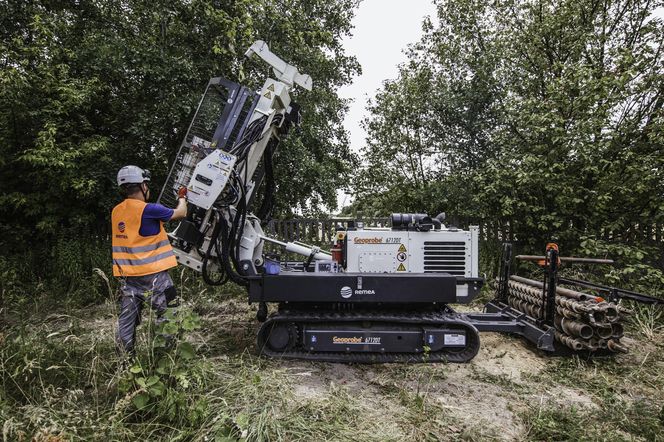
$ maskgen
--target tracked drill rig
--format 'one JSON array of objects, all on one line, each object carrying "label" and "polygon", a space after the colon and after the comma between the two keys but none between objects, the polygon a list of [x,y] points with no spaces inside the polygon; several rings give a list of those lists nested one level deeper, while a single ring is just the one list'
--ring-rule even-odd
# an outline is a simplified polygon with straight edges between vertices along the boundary
[{"label": "tracked drill rig", "polygon": [[[480,342],[479,331],[487,330],[513,332],[528,337],[544,350],[552,347],[553,333],[536,329],[508,312],[465,314],[455,312],[449,304],[471,302],[484,282],[478,275],[478,228],[463,230],[445,226],[443,216],[433,218],[423,214],[392,214],[390,227],[368,228],[357,222],[337,231],[332,253],[296,242],[283,242],[265,235],[260,220],[268,213],[274,190],[272,159],[279,142],[300,122],[299,106],[290,99],[295,86],[311,91],[312,79],[273,54],[266,43],[257,40],[247,51],[246,56],[257,55],[273,68],[274,78],[268,78],[258,92],[218,77],[210,80],[159,197],[161,204],[174,206],[179,187],[188,187],[188,215],[169,234],[178,262],[200,273],[208,284],[217,285],[232,281],[247,288],[249,303],[258,303],[258,320],[262,322],[257,339],[258,352],[268,356],[347,362],[409,362],[434,361],[467,362],[478,353]],[[262,250],[267,242],[303,257],[300,263],[267,261]],[[252,213],[259,187],[266,189],[256,214]],[[268,317],[267,303],[278,304],[278,310]]]}]

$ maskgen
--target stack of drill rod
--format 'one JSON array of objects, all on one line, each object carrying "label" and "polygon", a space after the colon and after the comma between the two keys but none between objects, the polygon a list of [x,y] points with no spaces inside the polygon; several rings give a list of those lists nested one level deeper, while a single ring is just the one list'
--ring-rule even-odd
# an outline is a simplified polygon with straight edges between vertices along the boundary
[{"label": "stack of drill rod", "polygon": [[[560,287],[556,287],[554,332],[556,341],[576,351],[584,350],[591,351],[606,349],[616,352],[627,352],[627,348],[619,341],[625,331],[621,321],[629,311],[614,303],[606,302],[600,297]],[[508,303],[511,307],[537,319],[544,318],[545,308],[544,283],[537,281],[517,276],[510,276],[508,283]]]}]

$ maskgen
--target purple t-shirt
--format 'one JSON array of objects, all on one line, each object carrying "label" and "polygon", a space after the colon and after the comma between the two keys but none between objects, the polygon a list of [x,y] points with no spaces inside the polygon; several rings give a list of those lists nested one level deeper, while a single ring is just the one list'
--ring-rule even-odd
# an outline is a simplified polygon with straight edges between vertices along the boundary
[{"label": "purple t-shirt", "polygon": [[142,215],[141,224],[138,234],[144,237],[157,235],[159,233],[162,221],[165,222],[169,221],[173,215],[174,211],[173,209],[167,208],[160,204],[148,203],[145,207]]}]

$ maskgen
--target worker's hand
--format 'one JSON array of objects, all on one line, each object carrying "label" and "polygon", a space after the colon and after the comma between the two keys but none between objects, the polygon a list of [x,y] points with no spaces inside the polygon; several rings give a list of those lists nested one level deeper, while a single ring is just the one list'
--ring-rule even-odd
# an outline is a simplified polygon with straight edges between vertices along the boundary
[{"label": "worker's hand", "polygon": [[178,198],[186,198],[187,194],[187,188],[184,186],[183,186],[179,189],[178,194]]}]

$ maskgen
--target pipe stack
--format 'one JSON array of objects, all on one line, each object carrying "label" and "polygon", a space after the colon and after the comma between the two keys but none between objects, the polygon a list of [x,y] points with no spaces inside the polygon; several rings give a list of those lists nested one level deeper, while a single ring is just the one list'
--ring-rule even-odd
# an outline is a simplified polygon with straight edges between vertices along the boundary
[{"label": "pipe stack", "polygon": [[[627,352],[627,348],[619,341],[625,331],[621,321],[629,311],[621,306],[614,303],[606,302],[600,297],[562,287],[556,287],[555,307],[556,311],[554,327],[556,341],[576,351],[584,350],[591,351],[606,349],[616,352]],[[511,307],[536,319],[543,319],[545,314],[545,306],[544,283],[537,281],[517,276],[511,276],[508,282],[508,303]]]}]

